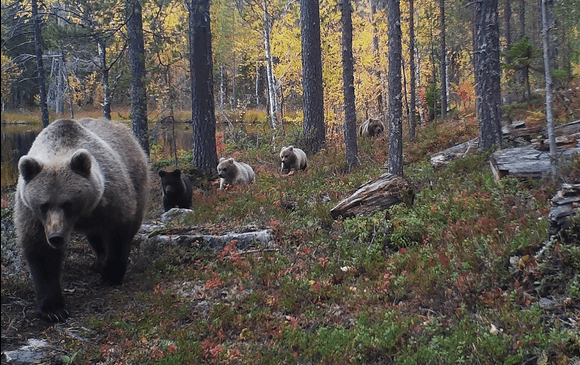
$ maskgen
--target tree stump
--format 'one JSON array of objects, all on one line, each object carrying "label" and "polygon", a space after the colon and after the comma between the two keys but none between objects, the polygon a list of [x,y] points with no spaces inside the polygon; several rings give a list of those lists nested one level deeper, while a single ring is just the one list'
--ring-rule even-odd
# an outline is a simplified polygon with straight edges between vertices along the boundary
[{"label": "tree stump", "polygon": [[380,210],[384,210],[393,205],[405,202],[411,204],[414,196],[414,192],[411,186],[406,180],[399,176],[388,173],[385,173],[376,179],[369,181],[362,185],[349,197],[343,200],[330,210],[331,216],[335,219],[341,217],[345,218],[360,215],[372,214]]}]

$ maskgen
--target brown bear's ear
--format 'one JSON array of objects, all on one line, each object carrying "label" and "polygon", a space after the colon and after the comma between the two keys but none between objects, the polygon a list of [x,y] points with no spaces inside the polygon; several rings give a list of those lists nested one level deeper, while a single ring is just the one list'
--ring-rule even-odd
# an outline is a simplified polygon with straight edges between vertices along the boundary
[{"label": "brown bear's ear", "polygon": [[43,163],[40,161],[28,156],[24,156],[19,160],[19,164],[18,166],[20,174],[23,178],[27,183],[40,173],[43,167]]},{"label": "brown bear's ear", "polygon": [[167,173],[163,170],[159,170],[158,173],[158,174],[162,179],[165,175]]},{"label": "brown bear's ear", "polygon": [[289,151],[293,151],[294,147],[295,146],[290,146],[286,149]]},{"label": "brown bear's ear", "polygon": [[181,175],[181,171],[178,169],[175,170],[171,173],[176,177],[180,177]]},{"label": "brown bear's ear", "polygon": [[220,158],[219,162],[221,163],[222,162],[226,160],[226,159],[222,157],[223,158]]},{"label": "brown bear's ear", "polygon": [[230,158],[229,157],[228,162],[233,164],[234,162],[234,158]]},{"label": "brown bear's ear", "polygon": [[84,149],[80,149],[74,153],[74,154],[71,158],[70,162],[70,166],[73,171],[85,177],[89,177],[91,170],[91,166],[92,162],[90,153]]}]

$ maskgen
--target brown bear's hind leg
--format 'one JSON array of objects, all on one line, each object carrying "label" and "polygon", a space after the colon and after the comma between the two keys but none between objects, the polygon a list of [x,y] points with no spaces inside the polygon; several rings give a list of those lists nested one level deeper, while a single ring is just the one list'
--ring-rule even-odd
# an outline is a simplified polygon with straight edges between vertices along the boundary
[{"label": "brown bear's hind leg", "polygon": [[102,272],[106,255],[106,251],[102,236],[97,234],[87,236],[87,240],[95,252],[96,258],[94,262],[91,266],[91,269],[99,273]]},{"label": "brown bear's hind leg", "polygon": [[108,240],[106,240],[106,254],[101,271],[101,277],[104,284],[111,285],[119,285],[121,284],[127,268],[127,263],[132,240],[134,234],[124,232],[120,229],[117,229],[112,232]]}]

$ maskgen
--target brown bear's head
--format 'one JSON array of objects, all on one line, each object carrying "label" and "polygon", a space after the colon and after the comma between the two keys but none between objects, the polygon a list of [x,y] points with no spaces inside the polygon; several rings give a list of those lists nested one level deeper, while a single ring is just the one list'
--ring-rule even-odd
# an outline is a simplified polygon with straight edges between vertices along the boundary
[{"label": "brown bear's head", "polygon": [[220,158],[219,163],[217,167],[218,175],[220,178],[228,180],[231,179],[235,178],[238,169],[233,158],[225,159],[227,158]]},{"label": "brown bear's head", "polygon": [[97,163],[87,150],[81,149],[74,153],[72,157],[45,163],[37,158],[29,156],[23,156],[19,162],[20,177],[18,190],[22,201],[43,224],[47,241],[50,246],[56,249],[61,248],[69,239],[75,224],[78,219],[95,208],[102,198],[104,191],[104,181],[102,173]]},{"label": "brown bear's head", "polygon": [[294,151],[294,147],[292,146],[288,146],[290,147],[283,147],[280,153],[280,155],[281,161],[284,166],[290,166],[296,162],[297,157]]},{"label": "brown bear's head", "polygon": [[371,119],[368,127],[369,135],[372,136],[377,136],[384,132],[384,128],[385,129],[383,124],[380,120],[376,119]]},{"label": "brown bear's head", "polygon": [[171,172],[167,172],[162,170],[157,171],[161,179],[162,187],[164,193],[170,196],[178,196],[184,193],[186,189],[185,185],[182,179],[181,172],[179,169],[177,169]]}]

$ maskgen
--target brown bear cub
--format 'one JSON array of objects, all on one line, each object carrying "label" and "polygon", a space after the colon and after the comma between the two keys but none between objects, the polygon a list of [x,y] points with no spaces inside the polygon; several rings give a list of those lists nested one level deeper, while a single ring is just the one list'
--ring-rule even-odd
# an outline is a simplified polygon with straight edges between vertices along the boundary
[{"label": "brown bear cub", "polygon": [[174,207],[190,209],[192,204],[193,187],[190,179],[186,176],[178,169],[177,169],[172,172],[168,172],[161,170],[158,171],[158,175],[160,176],[161,180],[163,196],[163,203],[164,211],[167,211]]},{"label": "brown bear cub", "polygon": [[42,319],[53,322],[64,321],[69,315],[63,298],[60,280],[65,248],[74,230],[85,234],[96,255],[94,267],[100,273],[103,282],[110,285],[120,284],[125,274],[132,240],[142,223],[150,187],[149,163],[145,154],[129,128],[122,124],[104,119],[85,118],[80,120],[58,120],[49,125],[38,135],[28,153],[19,160],[19,176],[16,193],[14,217],[16,232],[31,273],[36,295],[36,311]]},{"label": "brown bear cub", "polygon": [[223,189],[225,185],[236,184],[249,184],[255,181],[255,175],[254,171],[251,166],[245,163],[235,161],[233,157],[228,159],[224,158],[220,158],[219,163],[217,167],[218,175],[220,178],[220,189]]},{"label": "brown bear cub", "polygon": [[359,130],[359,135],[363,137],[372,137],[377,136],[383,133],[385,129],[383,122],[378,119],[370,118],[360,125]]},{"label": "brown bear cub", "polygon": [[305,170],[307,167],[307,157],[304,151],[298,148],[291,146],[288,147],[282,147],[280,154],[281,162],[281,169],[282,173],[288,173],[292,170],[298,171],[299,170]]}]

